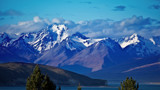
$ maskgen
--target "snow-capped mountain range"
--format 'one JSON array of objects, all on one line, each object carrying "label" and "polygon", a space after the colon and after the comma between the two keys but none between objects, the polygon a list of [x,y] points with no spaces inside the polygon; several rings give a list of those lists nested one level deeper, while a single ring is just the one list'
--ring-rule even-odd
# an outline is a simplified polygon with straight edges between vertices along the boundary
[{"label": "snow-capped mountain range", "polygon": [[8,62],[26,62],[43,64],[60,67],[65,69],[70,70],[81,73],[90,72],[94,72],[118,65],[135,62],[135,61],[139,60],[143,60],[147,58],[154,58],[156,63],[160,57],[160,36],[149,38],[151,39],[146,39],[134,33],[133,35],[126,37],[118,39],[113,39],[108,37],[99,39],[93,39],[84,35],[79,32],[78,32],[71,34],[67,31],[70,30],[64,25],[60,25],[54,24],[46,27],[37,32],[23,33],[22,33],[18,35],[14,34],[0,33],[0,61],[1,63]]}]

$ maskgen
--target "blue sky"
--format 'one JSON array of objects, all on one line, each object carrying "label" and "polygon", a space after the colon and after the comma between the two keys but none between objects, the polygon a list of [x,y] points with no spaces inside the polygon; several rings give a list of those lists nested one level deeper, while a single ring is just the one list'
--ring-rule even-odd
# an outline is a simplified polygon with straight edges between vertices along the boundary
[{"label": "blue sky", "polygon": [[[132,17],[133,15],[147,17],[160,20],[160,0],[0,0],[0,25],[5,24],[11,24],[16,23],[20,21],[25,21],[30,20],[35,16],[37,16],[51,20],[56,17],[74,21],[76,22],[81,21],[99,19],[104,19],[121,20],[125,18]],[[8,13],[9,14],[4,14],[4,13]]]},{"label": "blue sky", "polygon": [[72,33],[78,31],[90,37],[96,38],[109,37],[120,37],[130,35],[134,33],[136,33],[145,37],[160,36],[160,0],[0,0],[0,32],[14,33],[31,32],[37,31],[42,29],[46,27],[46,25],[55,23],[68,25],[70,33]]}]

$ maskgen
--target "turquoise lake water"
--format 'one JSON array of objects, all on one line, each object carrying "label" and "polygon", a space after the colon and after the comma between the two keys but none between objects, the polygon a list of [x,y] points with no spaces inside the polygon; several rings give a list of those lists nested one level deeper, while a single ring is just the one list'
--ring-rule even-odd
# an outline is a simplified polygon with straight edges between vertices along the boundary
[{"label": "turquoise lake water", "polygon": [[[111,85],[107,87],[82,87],[82,90],[118,90],[118,89],[117,85]],[[139,90],[160,90],[160,85],[140,85]],[[25,90],[25,87],[0,87],[0,90]],[[77,87],[71,87],[63,86],[62,85],[61,90],[77,90]]]}]

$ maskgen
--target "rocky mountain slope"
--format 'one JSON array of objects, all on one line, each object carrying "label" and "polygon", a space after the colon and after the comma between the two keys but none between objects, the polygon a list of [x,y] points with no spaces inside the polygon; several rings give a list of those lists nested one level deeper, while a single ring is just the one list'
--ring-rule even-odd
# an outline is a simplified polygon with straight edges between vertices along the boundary
[{"label": "rocky mountain slope", "polygon": [[[5,33],[0,33],[0,61],[1,63],[12,62],[26,62],[35,63],[53,66],[59,67],[68,70],[87,75],[91,73],[97,72],[100,71],[107,70],[110,68],[115,68],[108,71],[112,72],[111,73],[115,71],[116,67],[118,67],[129,66],[125,68],[129,69],[138,67],[142,65],[155,63],[159,63],[160,55],[160,49],[159,45],[160,41],[159,36],[147,39],[135,33],[133,35],[122,38],[113,39],[108,37],[104,38],[96,39],[90,38],[78,32],[73,33],[69,33],[69,30],[67,26],[63,25],[52,24],[38,31],[39,32],[22,33],[18,35],[15,34],[13,35]],[[121,68],[118,70],[120,71],[125,70]],[[132,64],[136,66],[132,67]]]}]

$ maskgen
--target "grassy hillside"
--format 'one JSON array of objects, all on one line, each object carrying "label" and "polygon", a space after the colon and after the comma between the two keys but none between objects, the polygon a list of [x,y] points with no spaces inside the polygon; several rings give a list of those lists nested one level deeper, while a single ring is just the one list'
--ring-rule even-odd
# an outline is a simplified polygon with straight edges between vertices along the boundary
[{"label": "grassy hillside", "polygon": [[[88,86],[100,86],[105,85],[106,81],[104,80],[93,79],[86,76],[75,73],[61,69],[54,67],[43,65],[39,65],[40,68],[42,73],[45,74],[47,73],[51,79],[52,80],[58,85],[71,85],[76,86],[79,82],[81,85]],[[25,86],[26,81],[27,77],[31,74],[35,66],[35,64],[27,63],[2,63],[4,64],[0,64],[0,86]]]}]

